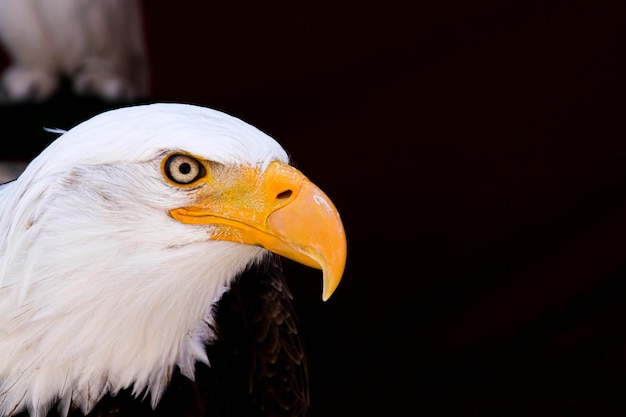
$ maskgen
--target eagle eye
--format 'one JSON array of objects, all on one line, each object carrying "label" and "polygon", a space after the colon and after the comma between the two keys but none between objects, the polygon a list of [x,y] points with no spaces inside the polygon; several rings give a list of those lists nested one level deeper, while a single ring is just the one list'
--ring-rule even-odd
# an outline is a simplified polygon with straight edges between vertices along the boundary
[{"label": "eagle eye", "polygon": [[196,159],[188,155],[180,154],[172,154],[166,160],[164,166],[164,170],[167,177],[172,181],[178,184],[187,185],[197,180],[205,175],[206,171],[204,165]]}]

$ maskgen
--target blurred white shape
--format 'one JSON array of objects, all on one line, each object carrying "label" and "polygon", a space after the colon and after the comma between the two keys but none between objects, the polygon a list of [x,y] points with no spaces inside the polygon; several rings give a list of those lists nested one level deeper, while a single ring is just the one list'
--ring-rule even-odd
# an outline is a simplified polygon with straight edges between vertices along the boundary
[{"label": "blurred white shape", "polygon": [[1,76],[0,85],[3,100],[8,102],[41,101],[51,96],[58,88],[61,77],[66,77],[71,80],[75,93],[82,95],[94,95],[109,101],[131,101],[147,97],[148,91],[148,65],[140,1],[134,0],[0,0],[0,42],[11,60],[11,64]]}]

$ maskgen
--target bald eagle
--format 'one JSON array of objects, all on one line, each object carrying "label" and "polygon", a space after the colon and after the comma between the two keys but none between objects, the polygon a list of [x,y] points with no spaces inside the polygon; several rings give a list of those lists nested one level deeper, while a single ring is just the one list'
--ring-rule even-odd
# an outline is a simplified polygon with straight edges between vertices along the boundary
[{"label": "bald eagle", "polygon": [[299,171],[290,165],[287,153],[275,140],[241,120],[212,109],[187,104],[159,103],[127,107],[102,113],[64,133],[28,165],[20,177],[0,188],[0,416],[122,416],[305,415],[308,405],[307,370],[291,296],[280,268],[280,256],[323,270],[323,300],[331,296],[343,273],[346,255],[345,233],[338,212],[329,198]]}]

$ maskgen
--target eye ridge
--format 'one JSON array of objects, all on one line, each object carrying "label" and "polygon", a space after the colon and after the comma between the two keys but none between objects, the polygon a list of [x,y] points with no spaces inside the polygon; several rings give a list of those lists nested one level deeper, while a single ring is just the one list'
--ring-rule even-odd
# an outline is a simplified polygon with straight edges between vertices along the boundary
[{"label": "eye ridge", "polygon": [[172,181],[178,184],[185,185],[192,183],[205,175],[206,173],[204,166],[200,161],[188,155],[180,154],[173,154],[168,157],[164,165],[164,170],[167,177]]}]

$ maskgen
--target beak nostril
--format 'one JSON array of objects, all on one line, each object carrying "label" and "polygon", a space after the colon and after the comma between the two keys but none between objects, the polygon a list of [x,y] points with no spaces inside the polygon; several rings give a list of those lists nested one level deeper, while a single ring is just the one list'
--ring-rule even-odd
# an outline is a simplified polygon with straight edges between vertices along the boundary
[{"label": "beak nostril", "polygon": [[286,190],[280,193],[276,196],[278,200],[285,200],[291,197],[291,196],[293,192],[290,190]]}]

